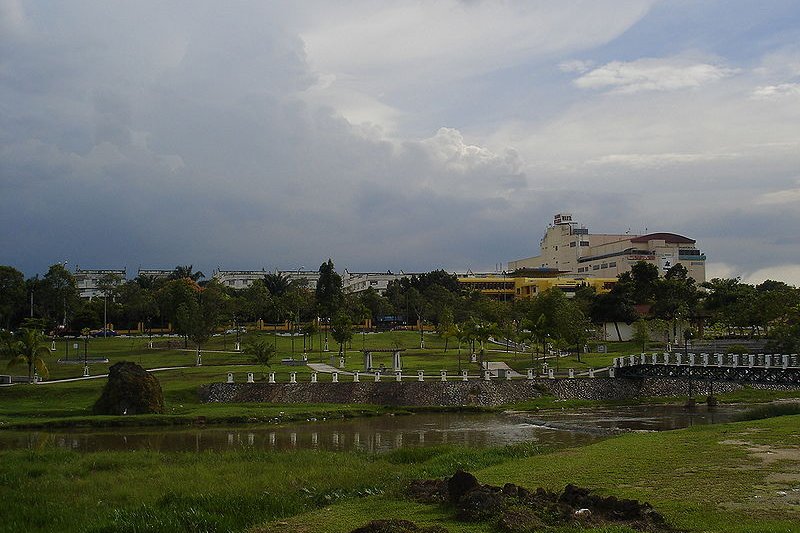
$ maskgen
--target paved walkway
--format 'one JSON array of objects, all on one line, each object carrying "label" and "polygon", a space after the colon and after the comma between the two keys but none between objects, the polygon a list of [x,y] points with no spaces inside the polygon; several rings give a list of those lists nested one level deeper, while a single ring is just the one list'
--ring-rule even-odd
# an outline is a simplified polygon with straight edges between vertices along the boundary
[{"label": "paved walkway", "polygon": [[498,362],[488,361],[484,363],[485,369],[491,371],[494,376],[497,376],[499,370],[506,370],[507,373],[513,377],[521,377],[522,375],[511,368],[507,363],[503,362]]},{"label": "paved walkway", "polygon": [[354,373],[323,363],[308,363],[306,366],[310,368],[314,371],[324,373],[337,373],[347,375],[351,375]]}]

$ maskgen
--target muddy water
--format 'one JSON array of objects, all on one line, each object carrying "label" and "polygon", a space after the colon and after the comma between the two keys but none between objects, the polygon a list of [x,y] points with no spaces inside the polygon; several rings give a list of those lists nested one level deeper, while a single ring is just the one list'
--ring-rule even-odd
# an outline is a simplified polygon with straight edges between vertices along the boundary
[{"label": "muddy water", "polygon": [[590,443],[622,431],[654,431],[675,429],[693,425],[728,422],[742,407],[723,406],[710,410],[703,406],[690,411],[677,406],[636,406],[607,409],[593,409],[531,413],[479,414],[442,413],[309,422],[279,427],[212,427],[184,429],[162,428],[127,428],[96,430],[0,431],[0,449],[35,449],[53,447],[83,451],[126,450],[183,451],[229,450],[247,448],[274,450],[299,449],[385,451],[407,446],[415,447],[448,444],[476,447],[505,445],[523,442],[534,442],[549,446],[576,446]]}]

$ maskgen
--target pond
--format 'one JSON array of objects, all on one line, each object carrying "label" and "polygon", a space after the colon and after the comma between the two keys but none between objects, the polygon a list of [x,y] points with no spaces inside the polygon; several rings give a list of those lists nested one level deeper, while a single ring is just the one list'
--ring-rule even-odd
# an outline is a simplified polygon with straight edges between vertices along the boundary
[{"label": "pond", "polygon": [[704,405],[691,409],[670,405],[544,411],[535,413],[517,412],[482,414],[450,413],[417,414],[406,416],[386,416],[341,420],[314,421],[283,426],[263,426],[168,428],[114,428],[98,430],[52,430],[0,431],[0,449],[37,449],[53,447],[87,452],[113,450],[191,451],[228,450],[247,448],[274,450],[308,449],[380,452],[407,446],[415,447],[448,444],[474,447],[499,446],[524,442],[534,442],[549,446],[577,446],[591,443],[621,431],[654,431],[676,429],[694,425],[729,422],[743,406],[720,406],[710,409]]}]

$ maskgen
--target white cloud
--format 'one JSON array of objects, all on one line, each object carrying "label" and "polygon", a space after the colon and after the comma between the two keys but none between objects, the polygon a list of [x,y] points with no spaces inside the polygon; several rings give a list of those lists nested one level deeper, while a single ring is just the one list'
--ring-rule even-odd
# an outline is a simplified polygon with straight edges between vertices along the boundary
[{"label": "white cloud", "polygon": [[773,266],[757,270],[747,275],[743,276],[743,282],[751,284],[760,284],[767,280],[773,280],[782,281],[788,284],[800,287],[800,265],[796,264],[786,264],[782,265]]},{"label": "white cloud", "polygon": [[757,205],[780,205],[800,203],[800,187],[788,189],[761,194],[756,200]]},{"label": "white cloud", "polygon": [[584,73],[588,71],[593,67],[594,63],[593,61],[581,60],[571,60],[560,63],[558,67],[562,72],[573,73]]},{"label": "white cloud", "polygon": [[736,74],[739,70],[707,63],[698,63],[676,58],[645,58],[629,62],[614,61],[588,72],[574,81],[576,86],[586,89],[607,89],[617,93],[627,94],[645,91],[665,91],[696,88]]},{"label": "white cloud", "polygon": [[755,89],[752,94],[753,98],[760,99],[775,99],[790,96],[800,96],[800,83],[783,83],[776,85],[770,85],[760,86]]},{"label": "white cloud", "polygon": [[594,165],[624,166],[637,169],[656,168],[674,165],[683,165],[727,159],[727,160],[734,159],[741,156],[741,154],[733,153],[656,153],[654,154],[614,154],[606,155],[588,160],[587,165]]}]

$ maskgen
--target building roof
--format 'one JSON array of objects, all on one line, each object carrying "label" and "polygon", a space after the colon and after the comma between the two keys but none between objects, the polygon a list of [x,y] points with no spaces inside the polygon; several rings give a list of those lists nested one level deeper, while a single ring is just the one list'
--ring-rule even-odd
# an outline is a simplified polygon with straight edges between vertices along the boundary
[{"label": "building roof", "polygon": [[636,243],[645,243],[652,240],[663,240],[668,243],[685,244],[695,244],[696,241],[687,237],[672,233],[661,232],[657,233],[652,233],[632,238],[629,242]]}]

